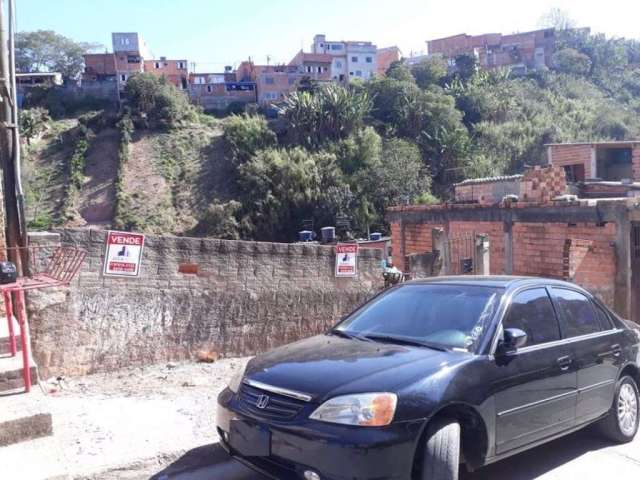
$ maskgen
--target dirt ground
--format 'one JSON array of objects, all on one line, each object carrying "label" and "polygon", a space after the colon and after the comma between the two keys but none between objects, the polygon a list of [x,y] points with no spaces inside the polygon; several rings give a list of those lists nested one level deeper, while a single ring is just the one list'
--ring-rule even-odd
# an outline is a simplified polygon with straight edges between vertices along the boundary
[{"label": "dirt ground", "polygon": [[163,464],[194,448],[217,441],[214,425],[216,397],[233,373],[243,367],[248,359],[223,359],[213,363],[185,363],[160,365],[70,379],[52,379],[42,383],[47,391],[54,424],[54,436],[63,453],[69,475],[73,478],[108,478],[99,473],[136,463]]}]

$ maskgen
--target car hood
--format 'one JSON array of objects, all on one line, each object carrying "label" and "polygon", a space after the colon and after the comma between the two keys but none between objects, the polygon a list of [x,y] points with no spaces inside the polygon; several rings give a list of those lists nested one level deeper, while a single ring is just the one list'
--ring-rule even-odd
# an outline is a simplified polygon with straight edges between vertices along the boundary
[{"label": "car hood", "polygon": [[343,338],[328,334],[313,337],[278,348],[254,358],[248,365],[246,373],[247,379],[311,395],[315,401],[321,401],[327,397],[350,393],[380,391],[394,391],[403,386],[430,375],[443,368],[468,360],[472,355],[462,352],[444,352],[424,347],[415,347]]}]

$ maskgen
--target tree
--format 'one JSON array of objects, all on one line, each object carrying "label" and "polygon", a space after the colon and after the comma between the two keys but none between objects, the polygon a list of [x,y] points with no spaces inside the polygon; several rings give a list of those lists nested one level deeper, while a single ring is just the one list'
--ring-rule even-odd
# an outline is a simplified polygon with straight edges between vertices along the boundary
[{"label": "tree", "polygon": [[82,71],[84,62],[83,55],[101,46],[95,43],[78,42],[50,30],[39,30],[31,32],[18,32],[15,39],[16,53],[16,69],[20,72],[30,73],[35,72],[60,72],[65,79],[76,79]]},{"label": "tree", "polygon": [[588,56],[572,48],[565,48],[554,53],[552,58],[553,64],[555,69],[561,72],[576,75],[587,75],[591,69],[591,60]]},{"label": "tree", "polygon": [[262,115],[239,115],[241,116],[234,115],[228,118],[224,125],[224,138],[229,148],[232,159],[237,165],[247,162],[260,150],[276,146],[277,140],[275,133],[270,129],[266,120]]},{"label": "tree", "polygon": [[151,128],[173,128],[187,121],[195,119],[195,109],[185,94],[173,85],[167,82],[165,78],[146,73],[138,73],[129,78],[124,91],[126,99],[137,124]]},{"label": "tree", "polygon": [[558,30],[568,30],[576,27],[576,23],[570,16],[568,12],[559,8],[553,8],[541,16],[538,22],[539,26],[545,28],[554,28]]},{"label": "tree", "polygon": [[463,81],[467,81],[473,77],[478,70],[478,62],[475,56],[468,54],[461,54],[455,57],[456,75]]},{"label": "tree", "polygon": [[300,147],[289,149],[267,149],[259,151],[251,160],[239,167],[239,184],[244,194],[244,205],[245,223],[251,225],[253,238],[264,240],[290,241],[300,227],[304,219],[313,218],[323,213],[325,209],[323,205],[329,187],[341,184],[341,175],[334,155],[323,153],[312,153]]},{"label": "tree", "polygon": [[386,77],[400,81],[414,82],[414,79],[410,69],[403,60],[398,60],[393,62],[392,62],[386,72]]},{"label": "tree", "polygon": [[411,72],[418,86],[424,89],[431,85],[439,85],[447,75],[448,69],[446,61],[441,57],[432,56],[411,67]]},{"label": "tree", "polygon": [[349,89],[332,83],[324,86],[313,93],[306,91],[297,91],[289,95],[280,109],[280,113],[287,124],[289,134],[291,141],[307,148],[317,149],[331,142],[346,138],[362,126],[371,108],[371,100],[366,90],[358,89]]},{"label": "tree", "polygon": [[419,196],[430,191],[431,179],[422,161],[420,150],[416,144],[408,141],[395,138],[386,141],[383,148],[383,161],[376,168],[376,177],[380,180],[376,187],[378,207],[383,214],[387,207],[414,201]]},{"label": "tree", "polygon": [[368,88],[374,100],[372,115],[379,123],[388,136],[396,135],[419,144],[425,164],[428,165],[435,179],[446,169],[455,167],[458,160],[464,155],[468,139],[468,134],[462,123],[462,116],[455,106],[455,101],[452,96],[445,94],[444,90],[438,87],[431,87],[423,91],[414,83],[385,78],[369,81]]}]

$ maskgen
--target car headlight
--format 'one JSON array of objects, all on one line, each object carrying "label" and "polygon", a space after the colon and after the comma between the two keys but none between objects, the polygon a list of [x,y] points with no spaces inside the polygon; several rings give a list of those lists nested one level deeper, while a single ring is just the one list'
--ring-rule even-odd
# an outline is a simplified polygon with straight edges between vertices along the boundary
[{"label": "car headlight", "polygon": [[335,397],[325,402],[311,414],[310,418],[323,422],[372,427],[389,425],[392,421],[395,413],[397,402],[397,395],[392,393],[367,393]]},{"label": "car headlight", "polygon": [[232,375],[227,384],[228,388],[234,393],[238,393],[239,390],[244,377],[245,372],[245,368],[243,368],[236,373]]}]

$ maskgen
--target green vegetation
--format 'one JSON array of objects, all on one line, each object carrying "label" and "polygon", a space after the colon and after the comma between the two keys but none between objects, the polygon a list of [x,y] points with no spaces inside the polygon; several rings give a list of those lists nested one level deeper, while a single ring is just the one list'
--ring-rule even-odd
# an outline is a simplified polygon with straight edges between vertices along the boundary
[{"label": "green vegetation", "polygon": [[40,30],[31,32],[18,32],[15,39],[16,55],[16,66],[19,72],[60,72],[64,78],[76,79],[82,71],[84,63],[83,54],[98,48],[100,44],[78,42],[50,30]]},{"label": "green vegetation", "polygon": [[[400,61],[392,64],[386,77],[345,86],[314,84],[289,96],[280,108],[280,119],[269,121],[256,113],[232,115],[221,120],[205,115],[187,102],[183,92],[152,75],[139,74],[131,78],[125,91],[125,110],[119,124],[121,135],[117,204],[114,223],[117,228],[262,240],[291,241],[307,219],[317,226],[334,225],[337,216],[348,216],[356,236],[371,230],[387,231],[384,215],[388,206],[410,202],[428,204],[450,198],[452,184],[469,177],[518,173],[528,166],[544,163],[546,142],[640,139],[640,42],[597,35],[567,28],[573,23],[558,11],[544,20],[560,27],[552,68],[516,75],[505,69],[481,71],[472,55],[457,56],[453,73],[442,59],[432,58],[410,67]],[[26,137],[38,137],[39,112],[33,111],[22,126]],[[82,144],[74,145],[72,168],[81,171]],[[152,187],[143,183],[146,178],[153,179]],[[70,174],[70,185],[78,180]]]},{"label": "green vegetation", "polygon": [[132,76],[127,82],[124,93],[126,97],[132,119],[136,126],[143,128],[150,128],[171,129],[195,120],[197,116],[195,107],[190,103],[187,95],[176,88],[173,84],[167,82],[165,77],[160,77],[147,73],[141,73]]}]

